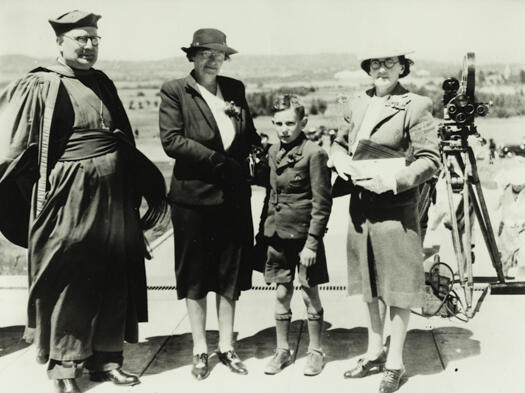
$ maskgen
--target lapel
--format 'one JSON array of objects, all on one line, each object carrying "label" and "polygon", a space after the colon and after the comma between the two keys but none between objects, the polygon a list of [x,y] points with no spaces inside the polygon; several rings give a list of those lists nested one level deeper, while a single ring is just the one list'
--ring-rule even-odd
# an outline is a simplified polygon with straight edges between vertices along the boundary
[{"label": "lapel", "polygon": [[209,107],[204,99],[201,95],[198,88],[197,83],[192,74],[189,74],[185,79],[187,87],[186,88],[192,96],[194,101],[211,128],[213,130],[220,136],[217,124],[213,115]]},{"label": "lapel", "polygon": [[370,96],[367,94],[358,97],[352,109],[352,120],[354,121],[354,125],[351,129],[356,131],[354,132],[359,132],[361,125],[365,115],[368,108],[368,105],[370,101]]},{"label": "lapel", "polygon": [[299,137],[303,140],[295,146],[283,156],[279,160],[278,156],[281,148],[281,144],[280,141],[277,150],[276,148],[275,155],[272,157],[275,162],[277,171],[281,172],[283,168],[289,166],[293,166],[304,157],[303,154],[303,149],[307,139],[302,133]]},{"label": "lapel", "polygon": [[[224,101],[227,103],[234,102],[232,103],[240,108],[240,104],[238,101],[236,91],[232,88],[232,84],[228,83],[228,79],[218,76],[217,79],[218,86],[220,87],[223,97]],[[240,135],[241,127],[241,120],[242,116],[237,117],[232,117],[236,136]]]},{"label": "lapel", "polygon": [[[394,89],[391,94],[385,102],[383,107],[380,113],[370,134],[371,135],[386,121],[392,117],[400,111],[405,109],[406,106],[410,101],[407,94],[408,92],[399,82]],[[375,94],[375,89],[371,89],[367,91],[367,95],[371,97],[371,96]]]}]

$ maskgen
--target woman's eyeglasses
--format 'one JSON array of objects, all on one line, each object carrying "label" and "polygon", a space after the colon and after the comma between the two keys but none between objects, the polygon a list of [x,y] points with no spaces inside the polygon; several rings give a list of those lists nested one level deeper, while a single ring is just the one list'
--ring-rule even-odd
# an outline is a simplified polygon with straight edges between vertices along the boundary
[{"label": "woman's eyeglasses", "polygon": [[374,70],[375,70],[379,69],[382,65],[387,69],[391,69],[395,64],[400,63],[392,58],[388,58],[384,60],[382,60],[374,59],[370,60],[370,68]]},{"label": "woman's eyeglasses", "polygon": [[67,35],[63,35],[66,37],[76,41],[80,46],[84,46],[87,45],[89,39],[91,42],[92,46],[98,46],[101,38],[100,36],[85,36],[71,37]]},{"label": "woman's eyeglasses", "polygon": [[216,60],[221,61],[225,60],[225,53],[220,51],[205,49],[207,50],[201,50],[197,52],[198,55],[207,60],[212,58]]}]

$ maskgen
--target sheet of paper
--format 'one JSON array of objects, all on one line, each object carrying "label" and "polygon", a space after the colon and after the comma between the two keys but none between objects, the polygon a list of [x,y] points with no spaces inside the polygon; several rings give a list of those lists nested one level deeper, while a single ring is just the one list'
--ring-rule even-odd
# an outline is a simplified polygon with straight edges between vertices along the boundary
[{"label": "sheet of paper", "polygon": [[354,160],[352,162],[352,166],[354,170],[351,176],[353,180],[369,179],[377,176],[379,173],[391,175],[393,176],[400,171],[406,166],[406,162],[405,158],[384,158],[380,159]]}]

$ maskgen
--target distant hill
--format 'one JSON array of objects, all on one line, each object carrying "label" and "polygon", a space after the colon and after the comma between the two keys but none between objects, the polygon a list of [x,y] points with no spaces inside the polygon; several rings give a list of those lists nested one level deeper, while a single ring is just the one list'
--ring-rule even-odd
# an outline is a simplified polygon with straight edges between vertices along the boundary
[{"label": "distant hill", "polygon": [[[242,78],[245,82],[264,82],[270,78],[275,82],[301,79],[305,81],[331,79],[336,72],[352,67],[356,68],[357,60],[355,55],[347,54],[320,55],[259,56],[234,56],[223,68],[224,72],[229,75]],[[186,58],[181,56],[167,59],[150,61],[99,61],[95,67],[102,69],[116,81],[121,82],[144,82],[154,80],[163,80],[184,75],[191,69],[191,65]],[[1,55],[0,60],[0,71],[2,75],[1,80],[10,80],[22,74],[39,65],[44,65],[53,62],[52,58],[39,59],[20,55]]]},{"label": "distant hill", "polygon": [[[239,78],[248,83],[261,84],[272,83],[301,82],[305,84],[314,81],[332,80],[335,74],[344,70],[350,71],[359,69],[357,57],[353,54],[314,54],[310,55],[281,55],[277,56],[265,55],[241,55],[235,56],[223,66],[224,74]],[[104,71],[121,86],[130,85],[153,86],[158,87],[162,81],[185,75],[190,71],[191,65],[184,56],[159,60],[145,61],[99,61],[96,66]],[[13,79],[22,75],[36,66],[48,64],[53,62],[53,58],[43,58],[39,59],[21,55],[0,55],[0,83],[4,84]],[[434,61],[421,60],[416,63],[415,70],[423,70],[432,76],[456,75],[461,68],[461,59],[456,63],[442,63]],[[503,69],[505,65],[490,65],[491,69]],[[522,66],[512,65],[514,69]],[[488,69],[486,65],[481,69]]]}]

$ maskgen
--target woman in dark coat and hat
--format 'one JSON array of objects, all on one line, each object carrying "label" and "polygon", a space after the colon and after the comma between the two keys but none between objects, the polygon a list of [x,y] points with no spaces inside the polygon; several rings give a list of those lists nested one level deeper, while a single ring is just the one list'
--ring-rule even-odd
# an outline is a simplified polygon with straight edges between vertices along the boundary
[{"label": "woman in dark coat and hat", "polygon": [[[345,373],[346,378],[356,378],[368,375],[372,369],[385,369],[379,391],[383,393],[396,391],[405,373],[402,356],[411,308],[423,306],[424,273],[417,206],[419,198],[419,185],[430,179],[439,167],[437,131],[431,113],[431,100],[409,92],[397,81],[409,73],[412,61],[406,57],[407,52],[386,50],[381,52],[364,56],[360,67],[373,78],[374,87],[351,102],[346,120],[349,124],[347,129],[339,133],[331,150],[331,161],[340,177],[351,182],[350,219],[347,244],[348,260],[348,290],[350,294],[361,293],[368,307],[369,323],[367,352],[354,368]],[[393,159],[376,172],[364,173],[357,160],[387,158]],[[382,346],[386,308],[389,308],[391,327],[390,345],[387,354]]]},{"label": "woman in dark coat and hat", "polygon": [[227,46],[225,34],[217,29],[206,28],[195,31],[190,47],[181,48],[195,67],[187,77],[166,82],[161,89],[160,120],[160,134],[163,147],[167,155],[175,159],[169,197],[171,203],[175,245],[175,265],[178,299],[185,299],[191,324],[193,341],[193,364],[192,373],[198,380],[208,377],[208,351],[205,332],[206,316],[206,297],[209,291],[215,292],[219,326],[218,358],[235,373],[246,374],[247,370],[232,347],[235,304],[242,290],[251,288],[253,229],[250,204],[249,170],[245,160],[253,146],[260,146],[260,139],[256,131],[246,102],[244,85],[240,81],[218,75],[223,62],[237,51]]},{"label": "woman in dark coat and hat", "polygon": [[[91,67],[97,62],[99,39],[97,26],[100,15],[78,11],[72,11],[49,21],[55,31],[60,55],[55,65],[37,69],[11,84],[0,97],[0,131],[3,147],[8,147],[0,156],[1,230],[14,242],[28,246],[31,284],[29,297],[27,339],[35,343],[39,361],[48,362],[48,376],[55,381],[56,392],[79,392],[75,379],[80,376],[84,365],[88,368],[94,381],[110,381],[119,385],[139,384],[138,378],[121,370],[124,340],[138,342],[138,322],[147,320],[147,308],[144,257],[147,252],[144,245],[143,229],[152,227],[166,209],[164,180],[159,170],[134,147],[132,129],[113,83],[104,73]],[[149,209],[141,220],[138,209],[142,195],[147,198]],[[40,176],[32,210],[27,201],[31,200],[31,190],[39,174],[40,167]],[[17,231],[13,222],[26,229]],[[26,233],[31,209],[31,225]]]}]

